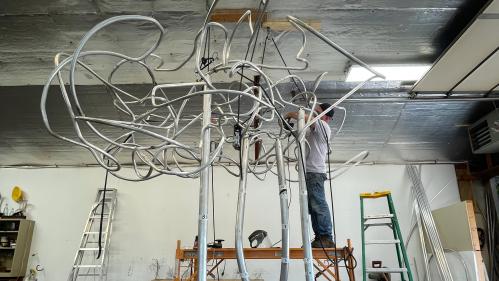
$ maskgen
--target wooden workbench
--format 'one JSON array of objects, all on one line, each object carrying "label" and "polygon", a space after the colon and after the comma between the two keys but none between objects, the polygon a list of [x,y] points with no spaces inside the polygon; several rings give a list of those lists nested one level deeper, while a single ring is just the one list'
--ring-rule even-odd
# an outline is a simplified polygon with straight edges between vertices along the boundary
[{"label": "wooden workbench", "polygon": [[[354,269],[355,263],[355,259],[353,255],[353,248],[350,240],[347,240],[347,246],[343,248],[312,248],[312,254],[314,261],[314,266],[317,271],[316,275],[316,279],[321,276],[330,281],[340,281],[338,262],[345,261],[344,267],[347,272],[350,281],[355,281]],[[197,248],[182,248],[180,239],[177,242],[176,257],[177,262],[176,264],[175,277],[174,281],[179,281],[184,280],[189,281],[193,281],[197,279]],[[212,275],[215,269],[225,260],[232,259],[236,259],[236,248],[209,248],[207,255],[208,261],[214,261],[208,267],[207,276]],[[281,248],[244,248],[244,255],[246,260],[255,259],[281,259]],[[304,259],[304,254],[303,248],[290,248],[290,259]],[[181,271],[182,267],[189,271],[189,275],[185,276]],[[189,265],[184,266],[185,262]]]}]

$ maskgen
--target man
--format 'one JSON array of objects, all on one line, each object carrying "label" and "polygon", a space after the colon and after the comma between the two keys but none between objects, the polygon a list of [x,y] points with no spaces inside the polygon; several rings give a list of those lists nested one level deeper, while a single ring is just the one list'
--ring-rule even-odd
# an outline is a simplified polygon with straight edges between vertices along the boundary
[{"label": "man", "polygon": [[[325,162],[328,154],[328,142],[330,137],[331,131],[328,124],[332,119],[334,113],[332,109],[316,122],[310,126],[306,134],[306,139],[308,143],[306,157],[306,183],[308,195],[308,206],[315,238],[312,242],[312,247],[317,248],[333,248],[335,245],[332,234],[332,227],[331,214],[325,197],[324,182],[327,179]],[[332,105],[326,103],[316,106],[314,117],[321,113]],[[298,112],[290,112],[286,114],[286,119],[290,118],[294,119],[298,119]],[[308,120],[308,116],[305,114],[305,120]]]}]

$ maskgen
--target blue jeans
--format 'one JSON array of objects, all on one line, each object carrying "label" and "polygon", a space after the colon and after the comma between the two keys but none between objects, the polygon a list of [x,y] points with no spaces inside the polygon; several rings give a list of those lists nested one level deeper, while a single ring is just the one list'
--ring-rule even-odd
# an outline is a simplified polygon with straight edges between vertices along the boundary
[{"label": "blue jeans", "polygon": [[332,224],[330,211],[325,196],[324,186],[324,182],[327,178],[326,174],[322,173],[318,173],[306,172],[306,183],[308,195],[308,203],[309,213],[311,217],[312,227],[314,232],[316,236],[326,236],[333,240],[332,233]]}]

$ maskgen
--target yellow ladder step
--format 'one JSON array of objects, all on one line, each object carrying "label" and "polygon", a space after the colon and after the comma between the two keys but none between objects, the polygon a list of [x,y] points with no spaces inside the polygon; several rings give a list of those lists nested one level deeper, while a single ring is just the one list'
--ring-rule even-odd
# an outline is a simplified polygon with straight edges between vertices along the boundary
[{"label": "yellow ladder step", "polygon": [[362,193],[361,192],[360,197],[368,199],[373,199],[387,196],[387,195],[391,194],[391,191],[382,191],[380,192],[366,193]]}]

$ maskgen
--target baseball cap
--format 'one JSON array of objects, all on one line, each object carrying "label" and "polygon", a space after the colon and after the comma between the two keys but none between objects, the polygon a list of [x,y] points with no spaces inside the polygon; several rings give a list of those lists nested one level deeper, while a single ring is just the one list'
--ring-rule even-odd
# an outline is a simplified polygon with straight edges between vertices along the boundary
[{"label": "baseball cap", "polygon": [[[323,111],[327,110],[330,106],[331,108],[331,104],[327,103],[322,103],[319,105]],[[331,110],[324,115],[328,116],[332,118],[334,114],[334,109]]]}]

